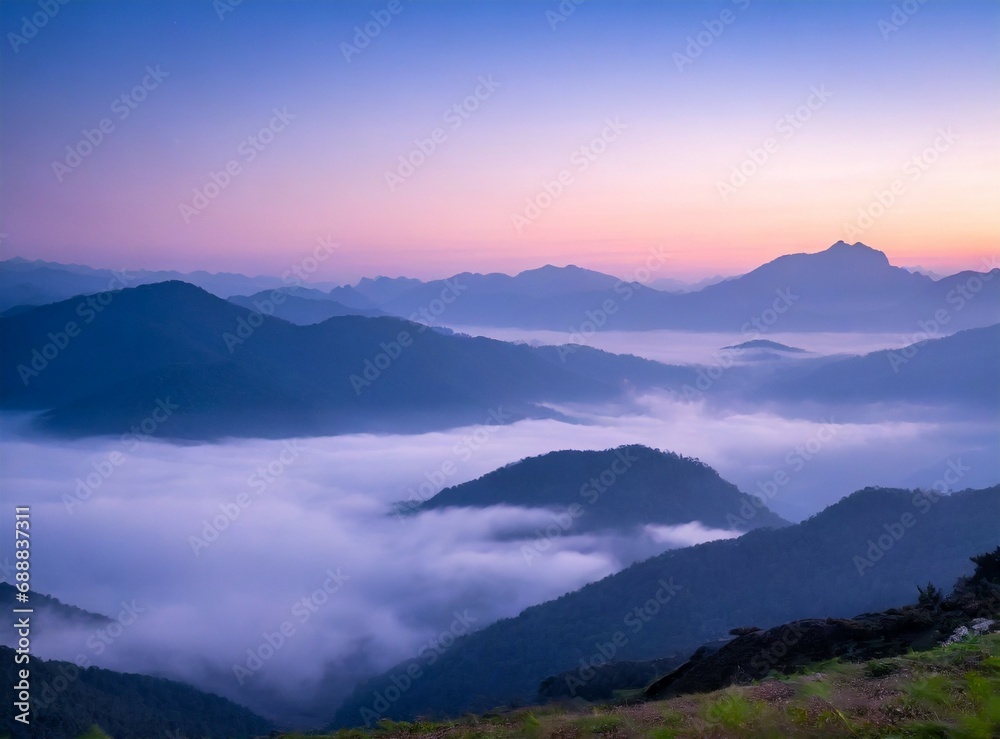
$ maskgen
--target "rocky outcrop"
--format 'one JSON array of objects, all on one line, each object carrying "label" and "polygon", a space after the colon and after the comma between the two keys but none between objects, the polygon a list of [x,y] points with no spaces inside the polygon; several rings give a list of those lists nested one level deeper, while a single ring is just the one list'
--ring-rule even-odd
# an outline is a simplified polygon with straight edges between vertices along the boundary
[{"label": "rocky outcrop", "polygon": [[1000,547],[996,552],[972,560],[979,565],[973,577],[960,580],[952,594],[944,600],[931,588],[921,591],[921,602],[912,606],[856,616],[851,619],[805,619],[762,630],[751,628],[732,630],[738,636],[711,654],[700,648],[686,662],[648,686],[644,694],[647,699],[658,699],[688,693],[707,692],[765,677],[770,672],[788,673],[807,664],[837,658],[853,661],[865,661],[904,654],[908,651],[932,648],[957,633],[982,633],[987,627],[996,630],[1000,614],[1000,582],[994,581],[995,559],[1000,560]]}]

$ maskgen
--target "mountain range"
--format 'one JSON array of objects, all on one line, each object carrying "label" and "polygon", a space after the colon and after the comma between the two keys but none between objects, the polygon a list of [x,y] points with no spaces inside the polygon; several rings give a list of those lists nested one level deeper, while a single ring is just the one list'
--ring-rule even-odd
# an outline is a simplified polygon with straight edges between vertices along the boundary
[{"label": "mountain range", "polygon": [[508,327],[565,331],[679,329],[735,332],[761,321],[787,331],[900,331],[912,336],[933,322],[946,332],[992,324],[1000,319],[1000,269],[990,266],[981,272],[966,271],[938,278],[891,265],[885,254],[864,244],[839,242],[820,252],[784,255],[740,276],[719,281],[707,280],[686,292],[670,292],[676,285],[652,270],[647,281],[626,280],[577,266],[556,267],[548,265],[514,275],[461,272],[446,279],[423,281],[411,278],[364,278],[354,286],[317,283],[292,285],[278,278],[224,274],[133,271],[124,274],[74,265],[16,259],[0,261],[0,311],[20,310],[22,305],[37,305],[85,294],[155,282],[181,280],[244,304],[262,291],[278,289],[303,298],[339,302],[327,311],[293,301],[276,314],[295,323],[313,323],[346,310],[386,313],[409,319],[455,326]]},{"label": "mountain range", "polygon": [[337,316],[305,327],[228,302],[185,282],[164,282],[62,301],[0,317],[0,408],[43,412],[36,422],[39,429],[71,435],[122,434],[143,424],[164,438],[208,439],[229,436],[279,437],[384,430],[423,430],[479,423],[502,408],[504,421],[558,416],[548,403],[621,401],[655,388],[689,400],[705,389],[757,400],[960,403],[988,412],[1000,404],[992,369],[1000,363],[1000,325],[972,330],[865,357],[804,359],[763,374],[731,368],[714,379],[695,367],[679,367],[583,347],[534,347],[457,334],[392,317]]},{"label": "mountain range", "polygon": [[[938,279],[891,265],[884,253],[861,243],[850,245],[841,241],[820,252],[784,255],[743,275],[711,284],[691,292],[673,293],[578,267],[542,267],[515,275],[462,273],[449,278],[416,284],[392,282],[396,289],[371,294],[378,309],[406,317],[424,314],[446,291],[461,291],[435,318],[438,322],[453,326],[511,327],[581,332],[584,325],[591,330],[705,330],[738,332],[755,321],[790,331],[900,331],[912,335],[944,312],[947,331],[989,325],[1000,319],[1000,281],[994,279],[1000,269],[962,272]],[[383,277],[375,285],[391,282]]]},{"label": "mountain range", "polygon": [[556,347],[533,347],[445,333],[396,318],[335,317],[316,325],[302,326],[240,307],[183,282],[165,282],[101,294],[102,300],[75,298],[0,318],[0,392],[4,409],[45,410],[39,422],[45,430],[74,434],[120,434],[156,415],[157,436],[180,438],[213,438],[233,435],[271,438],[382,429],[397,431],[482,423],[492,411],[505,421],[554,415],[541,402],[614,400],[629,388],[666,387],[694,378],[693,371],[633,357],[622,357],[583,347],[564,356]]}]

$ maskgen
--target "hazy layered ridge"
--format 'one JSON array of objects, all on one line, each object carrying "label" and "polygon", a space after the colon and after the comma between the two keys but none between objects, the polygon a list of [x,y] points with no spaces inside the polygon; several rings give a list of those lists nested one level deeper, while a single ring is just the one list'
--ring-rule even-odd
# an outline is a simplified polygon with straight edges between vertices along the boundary
[{"label": "hazy layered ridge", "polygon": [[892,265],[884,253],[859,242],[851,245],[841,241],[819,252],[783,255],[745,274],[684,293],[668,293],[650,286],[666,263],[665,255],[655,252],[650,266],[623,279],[576,266],[556,267],[549,265],[511,275],[463,272],[441,280],[378,277],[331,288],[330,283],[304,283],[298,277],[283,279],[222,274],[135,271],[128,273],[15,259],[0,262],[0,286],[5,288],[0,311],[53,302],[77,295],[171,280],[186,281],[239,304],[301,324],[312,324],[336,315],[393,315],[419,321],[449,325],[569,332],[578,336],[608,330],[648,331],[665,329],[743,333],[772,331],[845,332],[895,331],[911,337],[917,332],[944,333],[995,323],[1000,315],[1000,271],[995,263],[984,259],[979,271],[966,271],[936,278]]},{"label": "hazy layered ridge", "polygon": [[[866,355],[863,359],[811,358],[743,364],[720,362],[706,368],[671,366],[631,356],[614,355],[584,347],[532,347],[444,333],[395,318],[333,317],[317,325],[299,326],[243,309],[184,283],[168,282],[104,294],[98,303],[76,298],[0,318],[2,403],[8,408],[44,410],[39,427],[69,435],[120,434],[133,427],[152,425],[162,437],[201,439],[234,436],[282,437],[363,431],[416,431],[475,423],[489,413],[497,424],[520,418],[552,416],[552,403],[631,402],[646,389],[663,388],[687,400],[711,399],[725,405],[793,402],[838,407],[884,403],[946,405],[987,413],[1000,402],[990,372],[1000,361],[999,325],[969,330],[888,353]],[[832,375],[852,391],[832,391],[822,379]]]},{"label": "hazy layered ridge", "polygon": [[[0,318],[3,404],[18,411],[3,418],[10,456],[4,484],[47,522],[35,562],[40,590],[128,625],[110,639],[94,624],[59,613],[40,619],[37,649],[42,657],[75,659],[82,654],[98,665],[186,680],[271,717],[314,727],[361,681],[417,653],[448,663],[451,642],[499,620],[677,547],[735,538],[748,529],[804,519],[850,492],[872,484],[926,486],[942,490],[985,487],[1000,478],[995,412],[999,409],[1000,324],[924,341],[921,335],[796,333],[608,333],[585,337],[685,365],[667,364],[577,345],[534,347],[454,334],[392,317],[335,314],[376,311],[359,305],[394,300],[425,283],[400,280],[305,292],[283,303],[303,325],[255,313],[260,295],[237,300],[242,306],[177,281],[109,292],[96,303],[80,297]],[[643,444],[683,456],[654,455],[647,475],[614,455],[561,451]],[[462,710],[448,681],[469,682],[460,670],[425,683],[444,687],[453,697],[425,701],[434,710]],[[540,666],[526,661],[500,701],[530,693],[528,686]],[[518,277],[523,290],[543,291],[550,271]],[[688,642],[720,620],[702,613],[703,627],[685,626]],[[251,437],[225,443],[175,445],[166,441]],[[609,278],[595,273],[568,275],[605,287]],[[71,556],[85,574],[69,576],[60,565]],[[762,337],[804,349],[780,353]],[[394,708],[406,716],[420,691]]]},{"label": "hazy layered ridge", "polygon": [[[402,316],[435,317],[427,308],[443,294],[450,292],[455,296],[436,318],[443,324],[577,331],[611,329],[632,330],[674,329],[708,331],[766,330],[777,322],[784,331],[917,331],[923,323],[946,322],[945,331],[988,325],[1000,316],[1000,282],[995,264],[984,262],[981,272],[968,271],[935,279],[890,264],[884,253],[859,242],[851,245],[841,241],[820,252],[784,255],[743,275],[684,294],[671,294],[645,286],[635,275],[626,280],[571,266],[563,269],[548,266],[516,275],[460,273],[450,278],[416,285],[392,283],[394,289],[381,295],[368,293],[382,310]],[[646,278],[656,274],[655,269],[646,271]]]},{"label": "hazy layered ridge", "polygon": [[621,396],[624,387],[668,386],[693,377],[692,371],[589,350],[563,357],[553,348],[535,349],[488,340],[449,336],[397,318],[339,317],[314,326],[299,326],[256,314],[260,322],[250,326],[247,311],[185,283],[168,282],[109,293],[99,311],[83,300],[64,301],[0,319],[0,336],[4,350],[0,374],[6,408],[53,409],[41,422],[49,429],[71,434],[118,433],[150,415],[159,400],[171,399],[170,423],[163,423],[160,434],[179,438],[210,438],[229,435],[274,437],[365,430],[395,431],[453,426],[481,421],[488,409],[505,409],[504,419],[549,414],[537,404],[542,401],[607,399]]}]

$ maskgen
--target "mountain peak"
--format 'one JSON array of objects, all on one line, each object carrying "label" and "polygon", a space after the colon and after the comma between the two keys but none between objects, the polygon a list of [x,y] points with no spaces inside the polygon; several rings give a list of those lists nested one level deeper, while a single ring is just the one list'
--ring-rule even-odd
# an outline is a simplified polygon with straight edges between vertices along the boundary
[{"label": "mountain peak", "polygon": [[533,275],[543,276],[560,275],[566,275],[570,274],[577,275],[585,274],[592,275],[604,275],[593,270],[580,267],[574,264],[569,264],[561,267],[553,264],[546,264],[540,267],[524,270],[515,276],[519,277]]},{"label": "mountain peak", "polygon": [[885,253],[861,242],[850,244],[840,240],[825,250],[816,254],[839,260],[849,260],[853,263],[863,263],[869,266],[891,266]]},{"label": "mountain peak", "polygon": [[581,510],[577,530],[611,530],[629,531],[644,524],[679,525],[696,521],[710,528],[747,530],[763,526],[780,527],[788,523],[766,508],[761,508],[750,520],[733,523],[733,514],[755,502],[721,477],[716,471],[698,460],[636,444],[602,450],[562,450],[523,459],[488,473],[481,478],[444,489],[415,508],[426,510],[454,507],[486,507],[496,505],[563,508],[576,504]]}]

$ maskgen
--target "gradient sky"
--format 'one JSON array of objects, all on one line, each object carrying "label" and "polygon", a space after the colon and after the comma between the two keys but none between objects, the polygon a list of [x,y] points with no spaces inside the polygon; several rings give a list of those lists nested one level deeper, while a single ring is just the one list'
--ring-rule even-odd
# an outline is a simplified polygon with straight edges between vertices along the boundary
[{"label": "gradient sky", "polygon": [[[649,248],[662,247],[671,259],[658,276],[695,277],[743,272],[784,252],[819,250],[838,240],[863,241],[886,252],[894,263],[946,271],[979,267],[1000,251],[1000,2],[964,2],[618,2],[587,0],[552,28],[559,2],[441,2],[402,0],[394,16],[389,1],[275,2],[256,0],[209,2],[68,2],[24,43],[14,37],[45,2],[1,2],[0,153],[0,225],[3,255],[86,263],[92,266],[280,273],[312,253],[319,237],[342,244],[315,279],[346,281],[377,274],[437,277],[465,270],[513,272],[547,263],[576,264],[623,275],[645,264]],[[511,218],[564,170],[573,182],[520,233]],[[187,224],[179,209],[234,159],[240,174]],[[392,190],[385,175],[438,127],[445,134],[421,166]],[[115,128],[60,181],[52,167],[106,117]],[[777,145],[746,183],[723,199],[718,184],[771,137]],[[269,123],[276,107],[296,117],[249,162],[240,144]],[[157,66],[169,75],[123,120],[116,102]],[[444,113],[473,93],[481,76],[499,84],[456,129]],[[576,151],[601,135],[609,118],[626,126],[584,170]],[[392,20],[348,61],[343,50],[375,12]],[[797,130],[776,124],[808,101],[813,88],[831,93]],[[723,30],[680,70],[675,57],[712,24]],[[894,202],[857,232],[848,228],[896,181]],[[894,4],[917,9],[892,31]],[[938,142],[922,169],[906,165]]]}]

